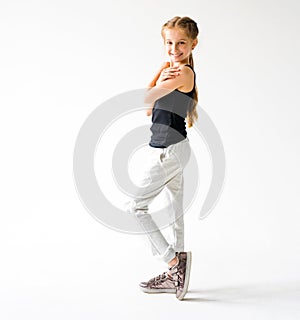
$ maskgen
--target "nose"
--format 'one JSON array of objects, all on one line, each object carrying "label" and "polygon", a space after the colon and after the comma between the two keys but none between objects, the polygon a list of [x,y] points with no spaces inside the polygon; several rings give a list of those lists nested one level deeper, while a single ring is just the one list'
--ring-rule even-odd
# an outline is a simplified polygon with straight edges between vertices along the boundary
[{"label": "nose", "polygon": [[174,43],[173,45],[172,43],[172,48],[173,52],[177,51],[178,48],[178,44]]}]

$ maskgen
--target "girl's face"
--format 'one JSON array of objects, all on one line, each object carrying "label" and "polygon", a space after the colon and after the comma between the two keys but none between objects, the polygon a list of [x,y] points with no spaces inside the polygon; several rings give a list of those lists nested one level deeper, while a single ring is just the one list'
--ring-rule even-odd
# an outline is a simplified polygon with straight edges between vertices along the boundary
[{"label": "girl's face", "polygon": [[193,41],[187,37],[184,31],[179,28],[173,28],[171,29],[166,29],[164,33],[164,39],[166,52],[169,57],[171,62],[178,64],[185,64],[189,62],[189,56],[192,50],[192,48],[196,46],[197,40]]}]

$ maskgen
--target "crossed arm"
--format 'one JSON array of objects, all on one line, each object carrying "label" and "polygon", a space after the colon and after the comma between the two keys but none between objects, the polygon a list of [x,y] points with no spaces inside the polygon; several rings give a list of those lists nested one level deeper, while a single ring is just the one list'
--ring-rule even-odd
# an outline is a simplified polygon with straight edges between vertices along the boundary
[{"label": "crossed arm", "polygon": [[152,105],[147,109],[146,113],[149,117],[152,113],[153,106],[155,101],[164,96],[168,94],[176,89],[179,89],[187,85],[193,85],[193,79],[192,77],[193,73],[191,69],[187,67],[183,67],[180,69],[177,67],[169,67],[170,63],[165,63],[159,70],[153,79],[148,86],[148,89],[146,93],[144,99],[144,103]]}]

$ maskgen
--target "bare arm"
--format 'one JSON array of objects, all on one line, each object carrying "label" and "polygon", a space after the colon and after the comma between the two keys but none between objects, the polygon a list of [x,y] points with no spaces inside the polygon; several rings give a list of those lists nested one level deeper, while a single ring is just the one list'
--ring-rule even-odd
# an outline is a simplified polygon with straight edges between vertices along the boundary
[{"label": "bare arm", "polygon": [[[155,87],[158,80],[160,76],[162,71],[170,66],[170,63],[168,62],[164,62],[159,69],[155,75],[152,80],[148,85],[148,92],[151,88]],[[154,102],[152,102],[146,112],[146,115],[149,116],[152,114],[152,110],[154,105]],[[149,104],[147,103],[145,99],[145,103]]]},{"label": "bare arm", "polygon": [[175,68],[170,68],[166,69],[167,73],[161,72],[156,82],[155,86],[149,88],[145,95],[145,103],[149,103],[149,104],[153,103],[158,99],[177,89],[184,87],[191,87],[192,89],[193,83],[193,71],[187,67],[183,67],[182,70],[178,70]]}]

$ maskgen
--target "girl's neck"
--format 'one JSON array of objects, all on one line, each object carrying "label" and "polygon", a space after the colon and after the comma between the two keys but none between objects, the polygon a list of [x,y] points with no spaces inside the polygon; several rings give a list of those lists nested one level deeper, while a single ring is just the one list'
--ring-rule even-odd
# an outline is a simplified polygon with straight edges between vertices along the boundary
[{"label": "girl's neck", "polygon": [[171,62],[170,65],[170,67],[180,67],[185,65],[189,63],[187,62],[174,62],[176,63]]}]

